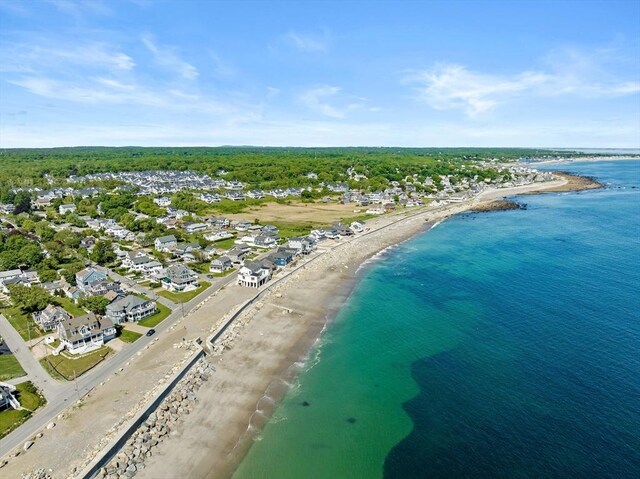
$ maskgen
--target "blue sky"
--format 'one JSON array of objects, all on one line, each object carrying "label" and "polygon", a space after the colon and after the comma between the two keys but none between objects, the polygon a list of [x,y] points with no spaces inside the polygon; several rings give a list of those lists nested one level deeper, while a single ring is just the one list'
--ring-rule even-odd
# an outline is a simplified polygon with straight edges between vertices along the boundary
[{"label": "blue sky", "polygon": [[640,1],[463,1],[329,2],[93,0],[0,0],[0,147],[35,147],[92,145],[455,146],[616,147],[640,147]]}]

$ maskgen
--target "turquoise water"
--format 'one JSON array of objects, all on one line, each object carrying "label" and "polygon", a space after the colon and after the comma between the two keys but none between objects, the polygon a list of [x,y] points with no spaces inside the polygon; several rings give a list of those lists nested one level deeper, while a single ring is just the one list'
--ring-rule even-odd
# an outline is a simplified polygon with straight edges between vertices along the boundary
[{"label": "turquoise water", "polygon": [[309,359],[308,364],[234,475],[234,479],[285,478],[412,478],[467,477],[479,478],[587,477],[640,478],[640,161],[572,164],[563,169],[596,177],[609,185],[607,189],[588,192],[519,197],[528,210],[460,215],[383,255],[367,271],[348,302]]}]

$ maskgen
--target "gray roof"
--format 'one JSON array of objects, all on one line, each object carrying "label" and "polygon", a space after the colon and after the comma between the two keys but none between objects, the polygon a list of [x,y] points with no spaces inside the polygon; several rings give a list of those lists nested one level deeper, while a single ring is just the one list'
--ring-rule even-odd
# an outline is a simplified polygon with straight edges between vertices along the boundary
[{"label": "gray roof", "polygon": [[125,312],[129,312],[134,308],[141,305],[147,304],[151,300],[147,300],[134,295],[126,295],[128,296],[116,300],[107,306],[106,309],[112,311],[119,311],[124,310]]}]

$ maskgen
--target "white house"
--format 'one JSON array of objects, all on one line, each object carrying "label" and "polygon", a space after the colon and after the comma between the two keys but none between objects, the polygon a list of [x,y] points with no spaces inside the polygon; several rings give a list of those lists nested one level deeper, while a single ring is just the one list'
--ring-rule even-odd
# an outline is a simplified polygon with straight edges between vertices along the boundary
[{"label": "white house", "polygon": [[153,201],[154,203],[161,207],[167,207],[171,205],[171,199],[165,196],[161,196],[161,197],[154,198]]},{"label": "white house", "polygon": [[246,264],[239,270],[238,277],[238,284],[242,286],[258,288],[266,283],[271,278],[271,270],[266,268],[259,262],[251,262]]},{"label": "white house", "polygon": [[232,261],[226,256],[222,256],[218,258],[211,261],[210,266],[210,272],[215,273],[222,273],[232,268]]},{"label": "white house", "polygon": [[109,340],[115,337],[116,331],[112,321],[108,318],[97,319],[93,312],[83,316],[68,319],[61,322],[57,325],[58,335],[61,343],[71,354],[80,354],[89,352],[100,348]]},{"label": "white house", "polygon": [[170,291],[177,292],[191,291],[197,288],[198,284],[198,275],[184,265],[173,265],[166,268],[162,282],[162,287]]},{"label": "white house", "polygon": [[171,252],[177,245],[177,238],[173,235],[170,235],[157,238],[154,243],[155,249],[162,252]]},{"label": "white house", "polygon": [[59,206],[59,213],[60,215],[64,215],[69,212],[75,212],[77,208],[75,204],[64,204]]},{"label": "white house", "polygon": [[154,302],[150,300],[141,298],[131,294],[124,297],[117,299],[107,306],[105,314],[113,323],[118,324],[125,322],[136,322],[154,314],[156,310],[156,306]]}]

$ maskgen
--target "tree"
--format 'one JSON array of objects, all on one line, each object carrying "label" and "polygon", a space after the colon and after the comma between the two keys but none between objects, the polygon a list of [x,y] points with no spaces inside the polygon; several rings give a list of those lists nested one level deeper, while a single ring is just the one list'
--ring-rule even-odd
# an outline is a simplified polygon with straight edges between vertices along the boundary
[{"label": "tree", "polygon": [[30,312],[41,311],[49,304],[51,297],[47,291],[43,288],[38,286],[33,286],[16,285],[12,286],[9,286],[10,296],[13,303],[21,308],[25,312]]},{"label": "tree", "polygon": [[100,314],[104,314],[107,306],[110,302],[108,299],[102,296],[92,296],[90,297],[82,298],[79,302],[79,306],[95,313]]},{"label": "tree", "polygon": [[107,240],[100,240],[95,243],[93,250],[90,255],[90,259],[96,263],[100,265],[105,265],[112,262],[116,260],[116,255],[112,247],[112,242]]},{"label": "tree", "polygon": [[20,191],[15,195],[14,202],[14,209],[13,214],[17,215],[24,212],[31,212],[31,197],[29,192],[24,191]]}]

